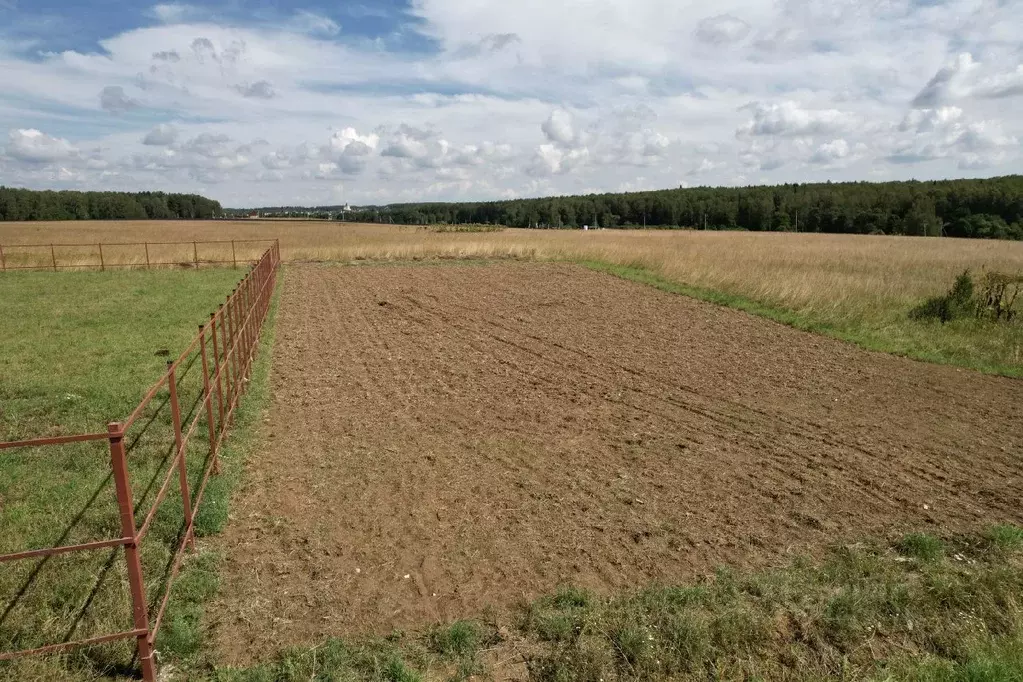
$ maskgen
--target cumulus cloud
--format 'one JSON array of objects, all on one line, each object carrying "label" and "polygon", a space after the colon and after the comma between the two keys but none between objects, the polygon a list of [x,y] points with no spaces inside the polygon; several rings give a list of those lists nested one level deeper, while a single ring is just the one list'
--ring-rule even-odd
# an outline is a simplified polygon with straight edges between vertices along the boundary
[{"label": "cumulus cloud", "polygon": [[729,14],[723,14],[706,18],[699,22],[696,31],[696,37],[702,42],[714,45],[722,45],[740,41],[750,33],[750,25],[741,19]]},{"label": "cumulus cloud", "polygon": [[824,143],[819,146],[810,159],[810,162],[816,164],[831,164],[846,158],[850,155],[850,146],[846,140],[842,139],[838,139]]},{"label": "cumulus cloud", "polygon": [[[366,155],[377,147],[380,141],[380,136],[376,133],[371,133],[361,136],[354,127],[347,127],[331,134],[326,151],[331,155],[347,153],[358,156]],[[350,152],[349,147],[354,147]]]},{"label": "cumulus cloud", "polygon": [[575,129],[572,114],[562,109],[555,109],[541,126],[541,130],[551,143],[567,147],[579,145],[582,141],[581,137]]},{"label": "cumulus cloud", "polygon": [[739,134],[789,136],[824,135],[837,133],[852,128],[856,121],[852,115],[836,109],[813,109],[805,108],[793,101],[784,101],[779,103],[756,103],[750,106],[753,112],[753,118],[737,130]]},{"label": "cumulus cloud", "polygon": [[6,150],[7,155],[18,160],[31,163],[48,163],[65,161],[75,158],[79,155],[78,149],[65,139],[49,136],[36,129],[17,129],[9,132]]},{"label": "cumulus cloud", "polygon": [[943,103],[949,96],[955,80],[962,75],[968,74],[975,66],[971,53],[962,53],[950,64],[940,69],[912,100],[912,106],[919,108],[935,107]]},{"label": "cumulus cloud", "polygon": [[176,141],[178,134],[178,130],[173,125],[167,124],[160,124],[146,134],[143,140],[143,144],[150,146],[164,146],[172,144]]},{"label": "cumulus cloud", "polygon": [[112,113],[121,113],[140,107],[139,103],[135,100],[127,96],[122,86],[105,86],[99,95],[100,105],[102,109]]},{"label": "cumulus cloud", "polygon": [[[77,156],[47,163],[25,161],[7,150],[0,165],[0,183],[42,186],[60,175],[103,188],[199,191],[216,181],[216,198],[234,206],[268,202],[320,203],[344,177],[348,199],[358,203],[557,194],[622,187],[675,186],[693,170],[701,184],[795,181],[818,179],[823,167],[832,180],[862,179],[877,171],[891,178],[952,176],[981,167],[1002,174],[1023,171],[1023,120],[1010,114],[1023,86],[1016,3],[989,3],[976,12],[958,0],[930,4],[785,0],[704,5],[657,0],[590,0],[584,13],[564,3],[462,3],[451,0],[418,0],[402,11],[380,10],[371,36],[359,20],[344,27],[325,8],[308,12],[274,9],[243,16],[234,5],[210,7],[168,1],[149,12],[150,25],[124,30],[82,21],[82,41],[100,49],[71,50],[47,33],[32,36],[31,59],[9,48],[0,77],[10,101],[0,109],[1,129],[23,129],[38,116],[37,128],[75,111]],[[139,130],[139,116],[111,116],[144,105],[147,116],[163,116]],[[110,87],[107,109],[80,107]],[[176,135],[154,124],[172,120]],[[430,45],[429,58],[408,47]],[[949,43],[963,54],[945,56]]]}]

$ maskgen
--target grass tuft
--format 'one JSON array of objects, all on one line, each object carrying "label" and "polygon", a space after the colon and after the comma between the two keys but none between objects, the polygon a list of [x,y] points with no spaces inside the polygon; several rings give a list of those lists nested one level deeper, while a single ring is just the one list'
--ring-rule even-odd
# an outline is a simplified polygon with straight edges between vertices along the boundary
[{"label": "grass tuft", "polygon": [[985,539],[992,546],[1003,551],[1018,550],[1023,548],[1023,528],[1010,524],[999,524],[990,528],[986,534]]},{"label": "grass tuft", "polygon": [[944,553],[944,543],[938,538],[925,533],[910,533],[903,537],[898,546],[899,550],[906,556],[929,562],[939,559]]}]

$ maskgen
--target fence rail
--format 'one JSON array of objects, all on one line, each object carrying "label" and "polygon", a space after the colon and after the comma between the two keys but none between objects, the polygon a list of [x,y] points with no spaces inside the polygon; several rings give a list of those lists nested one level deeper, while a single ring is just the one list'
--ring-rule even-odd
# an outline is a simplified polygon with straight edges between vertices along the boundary
[{"label": "fence rail", "polygon": [[261,251],[253,253],[254,245],[276,245],[278,241],[270,239],[252,240],[207,240],[146,242],[15,244],[0,244],[0,272],[25,270],[36,271],[130,269],[145,269],[175,267],[199,267],[205,265],[248,264],[259,259]]},{"label": "fence rail", "polygon": [[[131,638],[135,638],[143,679],[148,682],[157,680],[153,646],[164,619],[173,583],[187,550],[194,549],[194,526],[211,474],[219,473],[219,453],[247,386],[262,327],[268,313],[280,263],[279,244],[275,241],[261,256],[218,310],[202,326],[185,351],[175,360],[168,360],[167,369],[125,421],[109,423],[105,432],[16,441],[0,443],[0,449],[31,448],[102,439],[107,440],[120,522],[120,537],[96,540],[72,545],[29,549],[0,556],[0,564],[33,558],[123,546],[131,596],[133,629],[17,651],[0,652],[0,661]],[[125,438],[159,392],[168,389],[173,429],[173,455],[159,490],[141,525],[136,522]],[[146,597],[139,549],[161,504],[165,501],[176,477],[183,504],[183,527],[154,617]],[[201,362],[202,376],[201,394],[192,418],[183,424],[178,393],[179,369],[184,373],[195,361]],[[190,491],[186,462],[187,447],[204,421],[208,435],[208,454],[196,492]]]}]

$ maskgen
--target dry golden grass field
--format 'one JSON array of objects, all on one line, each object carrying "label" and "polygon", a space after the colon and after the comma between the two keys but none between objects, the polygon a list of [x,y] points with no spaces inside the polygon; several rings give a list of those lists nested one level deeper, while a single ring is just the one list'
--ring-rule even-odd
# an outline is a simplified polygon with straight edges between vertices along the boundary
[{"label": "dry golden grass field", "polygon": [[[906,312],[922,299],[947,290],[956,274],[966,269],[1023,272],[1023,242],[850,235],[638,230],[556,231],[513,229],[483,233],[440,233],[417,227],[312,221],[236,221],[196,222],[154,221],[0,223],[0,245],[5,246],[7,264],[51,263],[50,249],[19,250],[11,245],[157,241],[280,239],[285,260],[329,260],[333,261],[514,258],[536,260],[600,261],[623,274],[649,276],[684,287],[690,293],[746,308],[804,328],[823,331],[871,348],[1017,375],[1023,363],[1020,328],[980,328],[975,324],[907,323]],[[60,263],[99,263],[95,247],[58,248],[55,253]],[[180,247],[151,247],[152,259],[190,263],[195,255],[191,245]],[[144,263],[144,254],[138,247],[105,247],[106,263],[121,261]],[[198,247],[199,260],[231,260],[231,244]],[[255,255],[262,246],[237,244],[238,257]]]}]

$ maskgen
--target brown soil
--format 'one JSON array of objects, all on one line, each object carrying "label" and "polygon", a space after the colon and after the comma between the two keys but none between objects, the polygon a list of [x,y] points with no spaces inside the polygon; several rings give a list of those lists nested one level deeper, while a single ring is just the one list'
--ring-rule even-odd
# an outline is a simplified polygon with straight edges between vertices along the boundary
[{"label": "brown soil", "polygon": [[286,645],[315,642],[327,636],[384,631],[473,616],[506,617],[510,607],[569,582],[603,591],[692,578],[723,564],[744,567],[781,563],[832,543],[931,527],[944,533],[1007,521],[1023,523],[1021,458],[1022,382],[872,353],[835,341],[577,267],[514,264],[446,267],[291,267],[285,282],[272,373],[273,397],[266,444],[252,456],[225,535],[224,597],[217,610],[222,654],[232,663],[261,658]]}]

